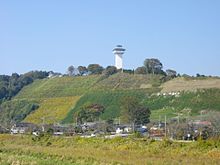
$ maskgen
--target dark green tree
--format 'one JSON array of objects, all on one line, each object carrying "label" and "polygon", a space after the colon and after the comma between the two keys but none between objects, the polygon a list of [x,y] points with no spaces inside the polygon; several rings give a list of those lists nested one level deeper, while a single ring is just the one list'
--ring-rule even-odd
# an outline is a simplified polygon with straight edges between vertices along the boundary
[{"label": "dark green tree", "polygon": [[176,77],[177,73],[175,70],[167,69],[166,72],[167,76],[172,77],[172,78]]},{"label": "dark green tree", "polygon": [[117,68],[114,66],[110,66],[106,67],[106,68],[103,72],[104,75],[109,76],[114,74],[117,73]]},{"label": "dark green tree", "polygon": [[7,94],[7,91],[5,87],[1,87],[0,90],[0,99],[4,98]]},{"label": "dark green tree", "polygon": [[134,97],[130,96],[128,96],[123,98],[121,103],[122,109],[122,111],[121,115],[124,121],[127,122],[135,124],[145,124],[149,123],[150,120],[149,119],[151,113],[149,109],[149,108],[146,107],[140,104],[139,100]]},{"label": "dark green tree", "polygon": [[87,105],[82,107],[80,111],[76,114],[77,120],[77,122],[83,123],[84,122],[92,122],[97,121],[102,113],[104,113],[105,107],[99,104],[90,104],[92,105]]},{"label": "dark green tree", "polygon": [[78,66],[78,68],[77,68],[79,72],[80,75],[82,76],[82,75],[87,73],[88,71],[88,69],[84,66]]},{"label": "dark green tree", "polygon": [[153,58],[149,59],[147,59],[144,61],[144,65],[146,68],[148,73],[157,74],[162,74],[163,72],[162,70],[163,66],[161,62],[160,61],[160,60]]},{"label": "dark green tree", "polygon": [[73,65],[72,65],[68,67],[67,72],[69,76],[73,76],[74,75],[74,71],[75,69]]},{"label": "dark green tree", "polygon": [[90,64],[87,69],[89,69],[87,70],[91,73],[89,74],[102,74],[102,73],[104,69],[103,67],[98,64]]},{"label": "dark green tree", "polygon": [[136,74],[147,74],[147,70],[146,67],[143,66],[141,67],[136,68],[135,73]]}]

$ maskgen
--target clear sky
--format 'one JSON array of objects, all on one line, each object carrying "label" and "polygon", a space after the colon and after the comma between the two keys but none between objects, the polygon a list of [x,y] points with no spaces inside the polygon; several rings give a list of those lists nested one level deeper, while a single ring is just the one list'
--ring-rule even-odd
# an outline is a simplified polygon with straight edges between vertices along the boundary
[{"label": "clear sky", "polygon": [[220,0],[35,0],[0,0],[0,74],[23,73],[33,70],[44,70],[48,71],[52,70],[58,72],[65,73],[68,66],[73,65],[75,66],[82,65],[86,66],[92,63],[97,63],[105,67],[109,65],[114,65],[114,56],[111,51],[117,44],[121,44],[126,48],[126,52],[124,56],[124,62],[125,68],[135,69],[137,67],[143,65],[144,59],[153,57],[160,59],[164,66],[164,69],[174,69],[180,74],[186,73],[192,75],[198,73],[208,75],[216,75],[220,76]]}]

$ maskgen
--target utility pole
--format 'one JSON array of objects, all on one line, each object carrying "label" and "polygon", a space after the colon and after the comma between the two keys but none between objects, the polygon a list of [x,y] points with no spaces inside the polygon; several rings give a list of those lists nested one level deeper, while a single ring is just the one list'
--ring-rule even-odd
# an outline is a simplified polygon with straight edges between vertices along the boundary
[{"label": "utility pole", "polygon": [[161,120],[161,116],[159,114],[159,128],[160,130]]},{"label": "utility pole", "polygon": [[42,127],[42,132],[45,132],[45,127],[44,129],[45,121],[45,116],[41,118],[42,120],[42,124],[43,122]]},{"label": "utility pole", "polygon": [[167,136],[167,130],[166,132],[167,128],[167,123],[166,125],[167,119],[165,114],[165,139]]}]

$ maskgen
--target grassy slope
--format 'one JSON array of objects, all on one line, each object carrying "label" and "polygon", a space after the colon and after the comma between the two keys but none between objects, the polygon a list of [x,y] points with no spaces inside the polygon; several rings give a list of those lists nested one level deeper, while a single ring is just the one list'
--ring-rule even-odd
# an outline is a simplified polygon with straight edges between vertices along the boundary
[{"label": "grassy slope", "polygon": [[105,111],[104,112],[101,116],[101,119],[112,119],[120,116],[121,104],[120,106],[121,99],[125,96],[132,96],[136,97],[140,100],[142,100],[144,96],[145,98],[146,93],[144,91],[136,90],[119,90],[115,91],[109,90],[104,90],[102,91],[90,92],[81,97],[81,98],[77,103],[75,107],[75,108],[72,109],[64,120],[63,122],[66,123],[72,122],[73,120],[73,114],[78,111],[80,111],[80,108],[85,105],[87,105],[93,103],[97,103],[102,105],[105,107]]},{"label": "grassy slope", "polygon": [[64,119],[69,111],[70,109],[74,107],[76,102],[78,101],[80,97],[79,96],[75,96],[73,97],[64,97],[52,98],[44,99],[44,100],[40,102],[40,108],[29,115],[25,119],[24,121],[27,122],[36,123],[34,124],[39,124],[43,122],[43,118],[45,120],[44,122],[49,124],[53,123],[57,123]]},{"label": "grassy slope", "polygon": [[135,74],[121,73],[117,73],[103,80],[96,84],[94,88],[97,89],[139,89],[156,87],[160,86],[160,79],[163,77],[159,75],[147,75]]},{"label": "grassy slope", "polygon": [[[48,122],[57,121],[62,119],[65,117],[64,122],[71,122],[73,117],[73,113],[79,110],[81,106],[90,103],[99,103],[104,105],[106,109],[105,113],[100,117],[104,119],[117,117],[120,113],[120,99],[126,95],[132,95],[136,97],[142,98],[144,103],[153,110],[152,113],[152,119],[156,118],[160,115],[168,114],[168,117],[173,117],[175,113],[187,108],[192,109],[193,115],[198,114],[199,110],[205,109],[218,110],[220,109],[219,104],[219,97],[218,92],[213,91],[204,94],[186,93],[179,98],[169,97],[147,97],[148,93],[159,92],[163,87],[162,92],[178,91],[183,90],[194,90],[197,88],[206,88],[219,87],[219,79],[215,78],[195,79],[177,78],[165,83],[160,86],[160,82],[161,76],[153,75],[134,75],[118,73],[102,80],[100,76],[72,77],[67,77],[48,79],[38,80],[23,89],[14,99],[19,100],[23,99],[30,100],[34,100],[40,103],[40,108],[29,116],[26,120],[27,121],[39,123],[44,114],[45,110],[48,112]],[[72,107],[76,104],[75,108]]]},{"label": "grassy slope", "polygon": [[66,77],[49,79],[37,80],[32,84],[24,88],[15,98],[16,100],[25,99],[33,99],[39,102],[39,109],[29,115],[24,121],[27,122],[38,123],[42,123],[42,118],[44,118],[46,123],[55,123],[59,122],[64,118],[65,118],[70,109],[72,109],[80,97],[80,96],[89,91],[92,86],[96,83],[101,76],[90,76],[86,77]]},{"label": "grassy slope", "polygon": [[133,96],[139,98],[140,102],[144,98],[149,94],[161,91],[159,90],[161,89],[156,87],[160,85],[160,80],[161,76],[155,75],[136,75],[124,73],[118,73],[116,74],[111,76],[101,81],[94,85],[90,92],[87,93],[83,96],[81,98],[77,103],[75,107],[71,110],[67,116],[63,121],[65,123],[71,122],[73,121],[73,117],[75,112],[79,111],[82,106],[87,105],[93,103],[97,103],[103,105],[105,108],[105,112],[101,115],[101,119],[106,119],[119,117],[120,115],[121,107],[120,103],[123,97],[126,96]]},{"label": "grassy slope", "polygon": [[82,95],[90,89],[97,81],[100,77],[101,76],[89,76],[85,77],[67,77],[57,78],[38,80],[34,82],[34,83],[30,85],[25,87],[15,98],[17,99],[24,98],[38,98],[36,99],[43,98],[61,97],[76,96],[80,96]]},{"label": "grassy slope", "polygon": [[177,116],[177,113],[179,113],[184,117],[190,115],[194,116],[199,115],[201,110],[211,110],[220,111],[220,89],[215,88],[217,89],[208,89],[200,90],[196,92],[184,92],[179,96],[181,97],[168,96],[163,97],[165,96],[156,97],[158,96],[153,96],[143,102],[152,110],[152,116],[151,116],[153,120],[159,118],[159,116],[164,117],[166,114],[168,118],[172,117]]},{"label": "grassy slope", "polygon": [[[128,95],[133,95],[139,97],[144,95],[144,93],[150,93],[160,91],[160,89],[155,87],[151,88],[153,86],[159,86],[161,76],[153,75],[148,76],[144,75],[134,75],[118,73],[103,80],[102,81],[100,76],[74,77],[67,77],[50,79],[38,80],[32,84],[24,88],[14,99],[22,99],[26,98],[33,99],[37,100],[40,104],[40,108],[36,111],[27,117],[25,121],[37,123],[41,123],[42,117],[45,116],[47,123],[56,122],[62,119],[66,115],[70,108],[74,106],[79,97],[82,96],[76,105],[76,108],[74,108],[69,112],[64,121],[68,122],[72,121],[73,116],[73,112],[78,111],[82,105],[89,103],[98,103],[102,104],[106,107],[106,111],[102,116],[103,119],[117,117],[120,113],[120,101],[123,96]],[[136,91],[141,88],[142,90]],[[67,99],[63,99],[64,96]]]}]

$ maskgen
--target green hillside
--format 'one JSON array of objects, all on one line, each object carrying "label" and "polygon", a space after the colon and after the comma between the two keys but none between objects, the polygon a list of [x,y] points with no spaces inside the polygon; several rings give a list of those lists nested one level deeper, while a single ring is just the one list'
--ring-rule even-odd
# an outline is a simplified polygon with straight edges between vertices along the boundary
[{"label": "green hillside", "polygon": [[200,112],[204,110],[208,112],[209,111],[220,111],[220,89],[214,88],[212,89],[207,89],[199,90],[196,92],[182,92],[179,97],[171,96],[152,96],[145,100],[144,99],[144,104],[149,107],[152,111],[151,119],[154,120],[158,120],[160,116],[161,117],[167,116],[167,118],[175,117],[179,114],[182,118],[192,116],[200,115]]},{"label": "green hillside", "polygon": [[81,97],[79,101],[77,103],[75,107],[75,108],[72,109],[64,120],[63,122],[66,123],[73,122],[73,114],[78,111],[80,111],[81,107],[94,103],[100,104],[104,106],[105,107],[105,111],[104,112],[101,116],[101,119],[113,119],[120,116],[121,107],[120,103],[123,97],[128,96],[133,96],[137,98],[141,101],[145,96],[146,98],[146,92],[142,90],[116,90],[118,91],[112,90],[104,90],[102,91],[90,92]]},{"label": "green hillside", "polygon": [[70,109],[74,107],[75,103],[77,102],[80,97],[79,96],[75,96],[73,97],[66,97],[50,98],[42,100],[41,100],[39,105],[40,105],[39,109],[31,113],[26,117],[24,121],[27,122],[38,124],[44,122],[49,124],[58,123],[65,118]]},{"label": "green hillside", "polygon": [[82,95],[90,89],[97,81],[100,77],[101,76],[85,76],[87,77],[80,76],[82,77],[67,77],[55,78],[39,80],[36,81],[30,85],[23,88],[15,98],[17,99],[26,98],[46,98],[59,97],[76,96],[80,96]]},{"label": "green hillside", "polygon": [[6,126],[9,124],[14,124],[12,123],[21,122],[24,118],[25,120],[26,116],[30,114],[30,113],[35,111],[39,106],[38,102],[31,100],[22,99],[20,100],[15,100],[7,101],[1,104],[0,107],[0,123]]},{"label": "green hillside", "polygon": [[[81,109],[82,106],[95,103],[103,105],[105,109],[104,113],[101,115],[101,119],[105,119],[116,118],[120,116],[121,107],[120,103],[122,98],[125,96],[133,96],[137,98],[152,110],[151,120],[158,120],[160,115],[162,117],[166,115],[169,118],[174,117],[178,114],[182,114],[183,117],[190,114],[194,116],[199,114],[201,110],[220,110],[220,95],[219,78],[178,78],[162,83],[164,81],[164,77],[160,75],[144,75],[138,74],[118,73],[108,77],[100,75],[96,75],[72,77],[66,77],[37,80],[25,87],[10,101],[5,102],[0,105],[0,123],[9,123],[10,119],[16,122],[24,121],[26,122],[41,123],[43,117],[46,123],[62,122],[67,123],[74,121],[74,114]],[[179,97],[171,96],[157,96],[156,93],[167,93],[173,91],[182,91]]]}]

